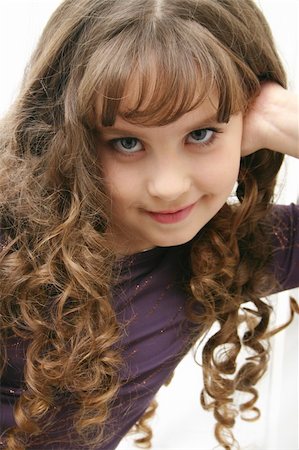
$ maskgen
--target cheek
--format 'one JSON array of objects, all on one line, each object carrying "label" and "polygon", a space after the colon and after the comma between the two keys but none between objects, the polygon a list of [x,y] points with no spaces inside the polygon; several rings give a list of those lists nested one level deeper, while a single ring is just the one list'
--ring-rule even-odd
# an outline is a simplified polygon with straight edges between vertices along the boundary
[{"label": "cheek", "polygon": [[113,202],[112,205],[119,207],[124,206],[129,203],[133,202],[137,194],[140,190],[140,185],[138,177],[136,175],[136,170],[135,172],[122,168],[110,161],[102,164],[103,174],[105,182],[106,190],[110,198]]},{"label": "cheek", "polygon": [[234,133],[234,135],[227,139],[224,143],[217,155],[215,155],[215,159],[213,163],[213,167],[212,171],[214,174],[214,178],[218,181],[219,185],[225,185],[230,184],[236,180],[238,176],[240,166],[241,156],[241,134],[238,129],[238,133]]},{"label": "cheek", "polygon": [[215,152],[215,154],[205,161],[202,160],[200,165],[198,165],[199,169],[196,171],[195,175],[198,185],[202,186],[206,190],[212,193],[218,193],[224,190],[226,191],[231,189],[237,179],[240,165],[240,156],[237,154],[234,156],[228,152]]},{"label": "cheek", "polygon": [[102,156],[100,163],[101,169],[101,173],[103,177],[106,191],[110,199],[114,199],[119,195],[118,192],[120,191],[120,187],[123,182],[122,181],[119,177],[119,175],[117,169],[111,160]]}]

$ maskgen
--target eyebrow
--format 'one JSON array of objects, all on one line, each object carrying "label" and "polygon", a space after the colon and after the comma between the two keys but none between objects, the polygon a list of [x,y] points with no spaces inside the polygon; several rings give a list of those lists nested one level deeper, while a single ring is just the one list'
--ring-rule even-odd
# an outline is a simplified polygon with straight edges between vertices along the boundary
[{"label": "eyebrow", "polygon": [[[185,128],[188,129],[195,130],[209,126],[214,123],[227,123],[225,122],[218,122],[217,117],[217,111],[210,116],[209,116],[199,121],[194,120],[194,123],[187,127]],[[132,134],[136,133],[137,130],[131,130],[127,128],[116,127],[112,126],[99,126],[100,132],[103,132],[107,134],[111,133],[119,135],[124,135],[124,134],[132,136]],[[148,126],[137,124],[133,124],[132,122],[132,126],[136,126],[136,125],[140,127],[140,129],[145,128],[147,129],[157,127],[160,125]],[[161,125],[162,128],[165,125]],[[166,126],[169,125],[168,123]]]}]

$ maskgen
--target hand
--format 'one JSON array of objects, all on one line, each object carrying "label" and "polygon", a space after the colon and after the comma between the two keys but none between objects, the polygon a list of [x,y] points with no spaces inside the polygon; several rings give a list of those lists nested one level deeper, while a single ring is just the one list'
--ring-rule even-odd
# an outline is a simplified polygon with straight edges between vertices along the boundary
[{"label": "hand", "polygon": [[245,156],[262,148],[266,148],[293,156],[299,158],[299,144],[298,99],[295,94],[285,89],[278,84],[273,82],[266,82],[261,85],[261,92],[253,101],[244,117],[243,125],[242,150],[242,156]]}]

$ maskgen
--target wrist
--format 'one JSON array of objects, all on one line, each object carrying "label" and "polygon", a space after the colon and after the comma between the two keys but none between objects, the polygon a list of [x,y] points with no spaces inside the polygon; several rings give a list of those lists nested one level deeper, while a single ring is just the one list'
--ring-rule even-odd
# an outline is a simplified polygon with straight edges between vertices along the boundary
[{"label": "wrist", "polygon": [[264,112],[265,116],[264,117],[268,125],[267,130],[264,136],[265,138],[264,147],[279,152],[284,153],[299,158],[299,125],[298,102],[298,98],[296,94],[276,85],[275,89],[272,93],[271,102],[267,103]]}]

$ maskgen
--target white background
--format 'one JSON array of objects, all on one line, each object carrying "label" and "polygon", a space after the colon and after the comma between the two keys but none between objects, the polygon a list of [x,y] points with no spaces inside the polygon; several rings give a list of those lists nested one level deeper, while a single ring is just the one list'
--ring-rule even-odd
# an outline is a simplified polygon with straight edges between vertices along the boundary
[{"label": "white background", "polygon": [[[258,422],[250,423],[241,422],[236,425],[235,432],[242,450],[298,450],[298,320],[273,340],[273,354],[269,373],[259,385],[260,397],[259,405],[262,410],[262,417]],[[159,408],[152,423],[154,431],[153,450],[210,450],[218,445],[212,434],[214,421],[210,413],[203,411],[199,403],[199,395],[202,387],[201,368],[194,363],[191,351],[178,367],[174,379],[169,387],[162,388],[158,395]],[[0,0],[0,115],[4,114],[17,92],[25,65],[41,31],[52,11],[60,4],[60,0]],[[257,0],[272,28],[279,51],[288,73],[290,90],[299,91],[298,19],[299,5],[297,0]],[[290,158],[283,171],[278,189],[277,201],[282,203],[297,202],[299,192],[298,183],[298,162]],[[277,323],[283,323],[288,316],[288,293],[284,293],[272,299],[276,306],[275,312]],[[119,446],[117,450],[132,450],[134,447],[130,438],[125,438]],[[298,290],[294,290],[293,294],[298,295]]]}]

